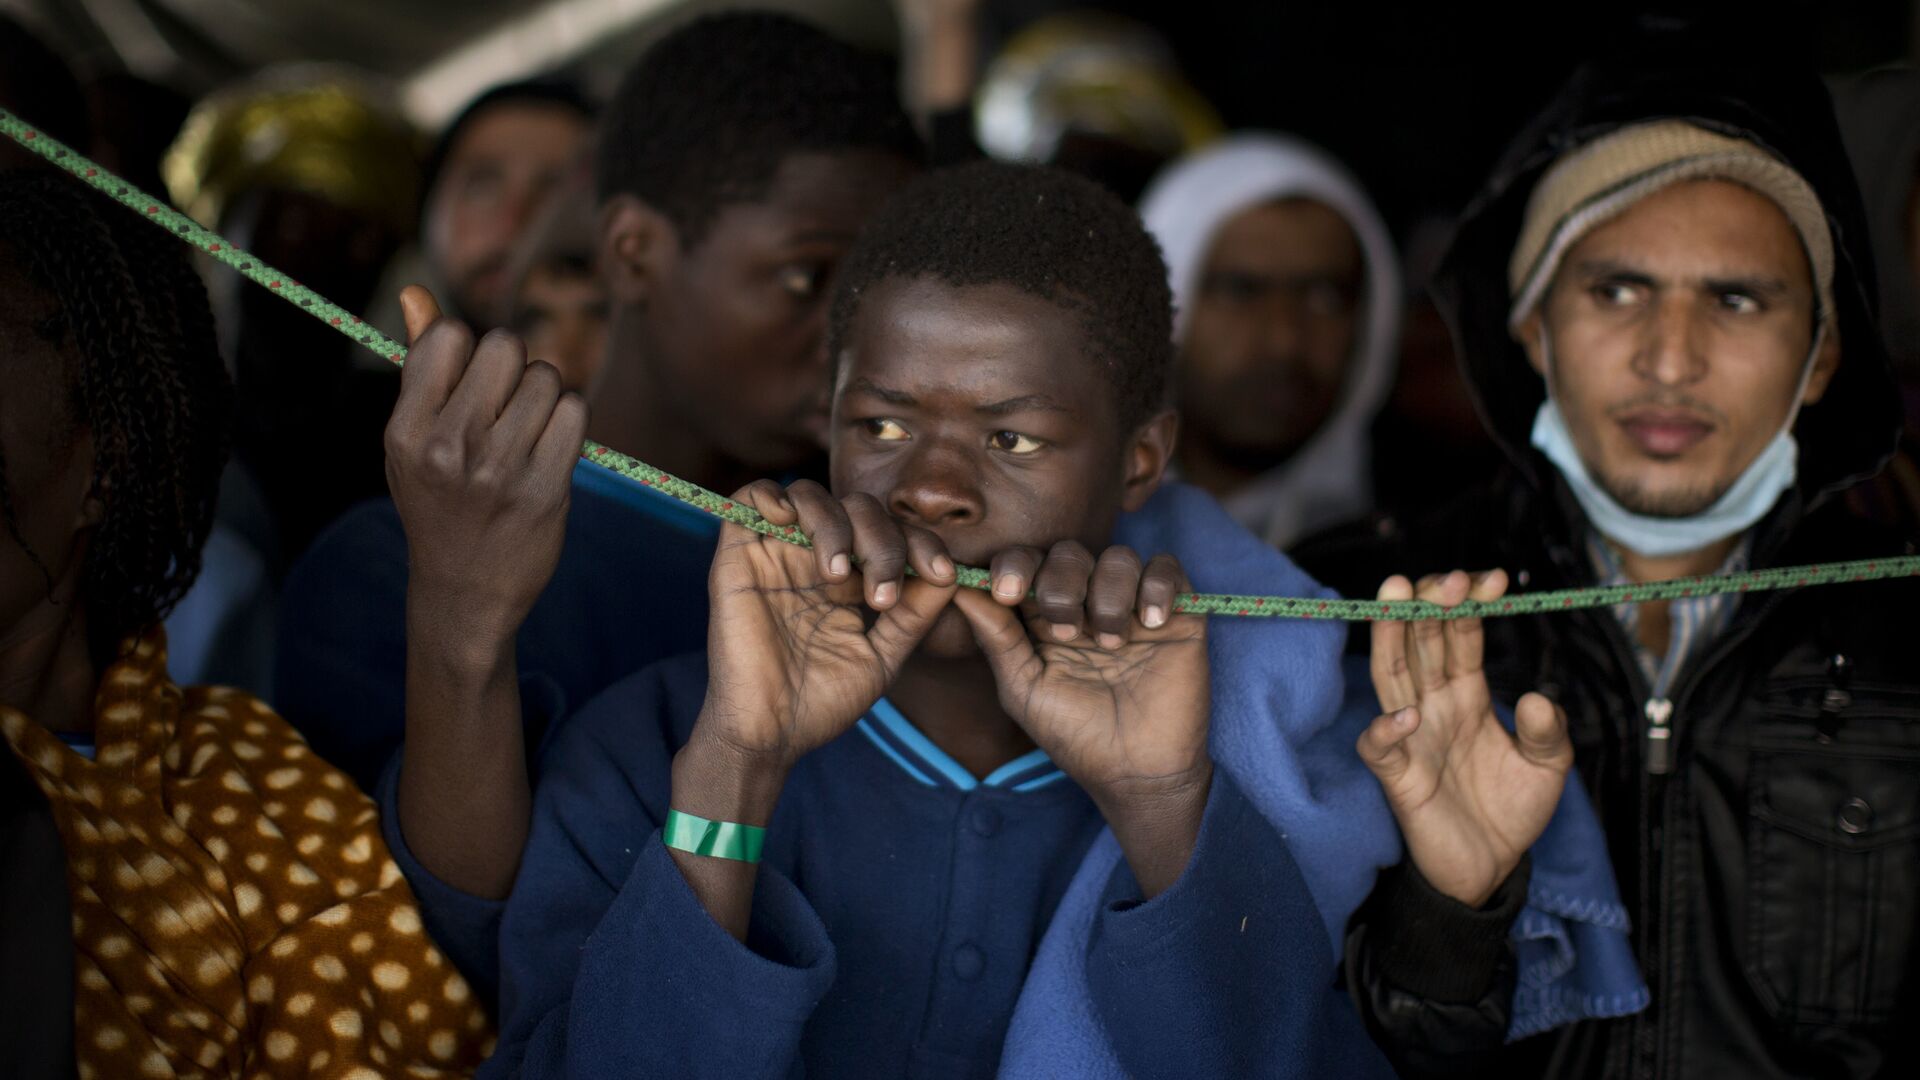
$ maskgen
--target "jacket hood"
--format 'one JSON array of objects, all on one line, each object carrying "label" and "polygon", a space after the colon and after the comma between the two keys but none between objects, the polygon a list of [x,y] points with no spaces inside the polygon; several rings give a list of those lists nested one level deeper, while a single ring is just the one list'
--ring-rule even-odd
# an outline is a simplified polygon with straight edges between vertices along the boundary
[{"label": "jacket hood", "polygon": [[1567,152],[1621,127],[1658,119],[1679,119],[1756,144],[1797,170],[1820,197],[1835,247],[1834,302],[1842,346],[1842,361],[1822,401],[1802,409],[1795,427],[1800,449],[1798,486],[1806,506],[1877,471],[1893,453],[1903,417],[1877,322],[1876,278],[1868,244],[1867,220],[1825,86],[1811,73],[1715,68],[1693,57],[1644,52],[1628,60],[1598,62],[1581,69],[1511,145],[1481,192],[1464,212],[1433,282],[1434,297],[1451,328],[1459,362],[1483,422],[1530,484],[1549,490],[1552,466],[1530,448],[1530,431],[1546,388],[1509,332],[1507,266],[1531,191],[1547,168]]},{"label": "jacket hood", "polygon": [[1920,172],[1920,69],[1892,67],[1834,83],[1833,92],[1838,119],[1863,196],[1868,221],[1878,248],[1876,261],[1879,283],[1880,325],[1896,371],[1920,375],[1920,291],[1906,246],[1913,195]]},{"label": "jacket hood", "polygon": [[1331,415],[1300,449],[1269,473],[1226,501],[1227,509],[1244,527],[1283,548],[1311,531],[1361,515],[1373,507],[1369,430],[1393,385],[1404,304],[1398,256],[1387,227],[1361,184],[1333,157],[1316,146],[1285,135],[1249,131],[1224,138],[1172,164],[1157,177],[1141,199],[1140,215],[1165,255],[1175,307],[1175,346],[1183,346],[1205,263],[1221,225],[1244,210],[1281,198],[1306,198],[1324,204],[1342,217],[1356,236],[1365,261],[1365,289],[1357,319],[1359,330],[1340,395]]}]

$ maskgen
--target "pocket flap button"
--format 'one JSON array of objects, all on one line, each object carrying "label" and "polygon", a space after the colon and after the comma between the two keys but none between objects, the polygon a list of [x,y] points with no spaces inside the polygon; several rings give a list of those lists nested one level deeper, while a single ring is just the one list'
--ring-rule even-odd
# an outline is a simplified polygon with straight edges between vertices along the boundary
[{"label": "pocket flap button", "polygon": [[1853,835],[1861,834],[1870,826],[1873,813],[1871,806],[1863,799],[1855,797],[1843,803],[1838,812],[1838,826],[1843,832]]}]

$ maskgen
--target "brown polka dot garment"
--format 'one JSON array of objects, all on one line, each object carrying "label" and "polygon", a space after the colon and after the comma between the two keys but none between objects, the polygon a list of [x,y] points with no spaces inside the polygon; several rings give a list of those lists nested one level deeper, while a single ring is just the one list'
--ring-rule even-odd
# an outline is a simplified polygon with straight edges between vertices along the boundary
[{"label": "brown polka dot garment", "polygon": [[0,707],[0,728],[53,807],[67,855],[75,935],[76,1056],[81,1080],[151,1077],[431,1077],[469,1074],[493,1045],[486,1018],[467,985],[425,935],[414,899],[381,840],[374,804],[342,774],[314,755],[296,732],[262,703],[239,690],[175,687],[165,672],[164,636],[157,630],[126,645],[95,694],[97,759],[90,762],[16,710]]}]

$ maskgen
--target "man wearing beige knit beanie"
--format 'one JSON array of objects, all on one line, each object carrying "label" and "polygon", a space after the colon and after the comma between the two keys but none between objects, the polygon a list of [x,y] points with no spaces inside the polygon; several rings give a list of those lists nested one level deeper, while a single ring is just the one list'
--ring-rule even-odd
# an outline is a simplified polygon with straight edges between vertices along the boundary
[{"label": "man wearing beige knit beanie", "polygon": [[[1755,1077],[1920,1075],[1920,1031],[1901,1020],[1920,993],[1920,805],[1920,581],[1701,598],[1488,622],[1377,626],[1371,641],[1380,715],[1358,745],[1394,806],[1408,849],[1349,927],[1348,979],[1368,1024],[1404,1072],[1567,1077]],[[1396,523],[1371,544],[1302,552],[1307,569],[1344,591],[1452,603],[1517,591],[1615,584],[1904,553],[1902,542],[1849,515],[1838,495],[1885,464],[1901,422],[1875,315],[1863,216],[1824,89],[1809,74],[1645,61],[1583,71],[1516,144],[1462,221],[1435,285],[1483,416],[1511,466],[1428,521]]]}]

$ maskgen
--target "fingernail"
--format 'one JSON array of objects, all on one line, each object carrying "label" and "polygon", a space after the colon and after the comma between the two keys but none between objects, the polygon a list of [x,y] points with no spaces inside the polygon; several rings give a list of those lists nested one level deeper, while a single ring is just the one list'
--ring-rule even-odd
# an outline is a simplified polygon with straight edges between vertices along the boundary
[{"label": "fingernail", "polygon": [[1415,718],[1416,712],[1415,707],[1409,706],[1401,709],[1394,714],[1394,722],[1397,727],[1404,727],[1411,725]]},{"label": "fingernail", "polygon": [[1051,632],[1056,639],[1062,641],[1069,640],[1076,636],[1077,630],[1072,624],[1064,624],[1056,623],[1051,625]]},{"label": "fingernail", "polygon": [[1003,598],[1014,599],[1020,595],[1018,576],[1012,573],[1002,574],[995,586],[995,594]]},{"label": "fingernail", "polygon": [[777,504],[784,513],[791,514],[795,513],[795,509],[791,502],[783,498],[777,500]]},{"label": "fingernail", "polygon": [[950,577],[954,574],[954,565],[951,560],[944,556],[938,556],[931,562],[931,568],[935,575],[943,579]]},{"label": "fingernail", "polygon": [[1103,633],[1097,636],[1099,644],[1103,649],[1112,650],[1120,648],[1125,642],[1119,635],[1111,633]]},{"label": "fingernail", "polygon": [[896,593],[897,586],[890,581],[876,586],[874,590],[874,604],[884,606],[892,603]]},{"label": "fingernail", "polygon": [[1167,618],[1165,610],[1161,606],[1149,605],[1143,612],[1143,624],[1151,629],[1158,629],[1165,623]]},{"label": "fingernail", "polygon": [[844,553],[833,556],[830,562],[830,572],[836,576],[844,576],[850,572],[850,561],[848,556]]}]

